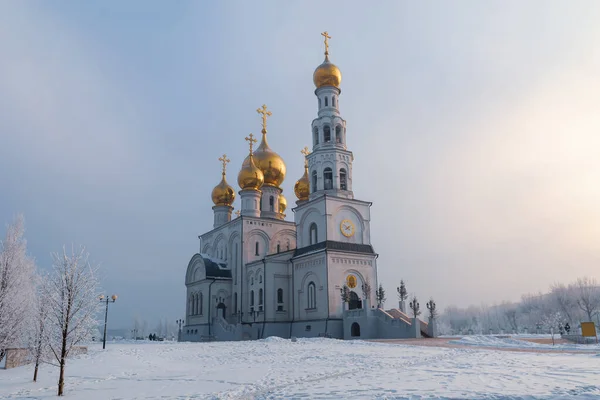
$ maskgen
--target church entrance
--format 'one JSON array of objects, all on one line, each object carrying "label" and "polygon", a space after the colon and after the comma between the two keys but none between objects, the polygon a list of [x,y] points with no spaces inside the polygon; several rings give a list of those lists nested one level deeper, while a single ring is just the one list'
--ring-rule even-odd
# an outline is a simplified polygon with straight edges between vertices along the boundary
[{"label": "church entrance", "polygon": [[220,315],[224,320],[226,317],[226,308],[225,304],[221,302],[217,305],[218,315]]},{"label": "church entrance", "polygon": [[357,309],[361,309],[362,307],[362,301],[361,301],[356,293],[357,292],[351,291],[350,293],[349,310]]},{"label": "church entrance", "polygon": [[360,335],[360,325],[356,322],[354,322],[351,326],[351,336],[354,337],[359,337]]}]

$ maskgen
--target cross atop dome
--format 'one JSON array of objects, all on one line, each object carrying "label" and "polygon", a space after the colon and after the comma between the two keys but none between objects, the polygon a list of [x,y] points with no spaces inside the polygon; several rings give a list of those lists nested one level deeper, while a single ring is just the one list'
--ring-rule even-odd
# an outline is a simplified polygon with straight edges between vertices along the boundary
[{"label": "cross atop dome", "polygon": [[222,162],[222,174],[225,175],[226,173],[226,167],[227,165],[231,160],[227,158],[226,154],[222,154],[224,155],[218,159],[218,160]]},{"label": "cross atop dome", "polygon": [[331,39],[331,36],[329,36],[327,31],[325,31],[320,35],[324,36],[325,52],[326,53],[324,53],[326,57],[329,55],[328,48],[329,48],[328,39]]},{"label": "cross atop dome", "polygon": [[262,115],[262,133],[266,133],[267,129],[266,130],[267,124],[267,118],[271,116],[272,112],[267,110],[267,106],[263,104],[262,108],[257,108],[257,113],[258,113]]}]

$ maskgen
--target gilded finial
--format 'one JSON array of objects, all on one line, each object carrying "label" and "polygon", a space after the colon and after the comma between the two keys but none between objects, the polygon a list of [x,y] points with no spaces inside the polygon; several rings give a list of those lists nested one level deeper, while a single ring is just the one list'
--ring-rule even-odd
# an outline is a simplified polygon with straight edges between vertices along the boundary
[{"label": "gilded finial", "polygon": [[309,147],[304,147],[301,151],[301,155],[302,153],[305,157],[304,163],[306,168],[308,165],[308,160],[305,158],[311,153],[308,148]]},{"label": "gilded finial", "polygon": [[267,107],[264,103],[262,107],[257,109],[257,112],[262,115],[262,132],[263,134],[267,132],[267,118],[272,115],[272,111],[267,111]]},{"label": "gilded finial", "polygon": [[248,137],[245,138],[246,142],[247,140],[249,144],[249,153],[252,154],[253,154],[253,146],[257,141],[257,139],[254,139],[254,136],[251,132]]},{"label": "gilded finial", "polygon": [[324,37],[325,51],[325,55],[327,58],[329,54],[328,50],[329,48],[328,39],[331,39],[331,36],[329,36],[327,30],[320,34]]},{"label": "gilded finial", "polygon": [[241,211],[239,210],[238,209],[235,213],[237,216],[238,218],[241,214]]},{"label": "gilded finial", "polygon": [[231,160],[227,158],[226,154],[223,154],[223,156],[219,158],[219,161],[221,161],[223,165],[222,168],[222,173],[224,177],[226,173],[226,166],[230,161]]}]

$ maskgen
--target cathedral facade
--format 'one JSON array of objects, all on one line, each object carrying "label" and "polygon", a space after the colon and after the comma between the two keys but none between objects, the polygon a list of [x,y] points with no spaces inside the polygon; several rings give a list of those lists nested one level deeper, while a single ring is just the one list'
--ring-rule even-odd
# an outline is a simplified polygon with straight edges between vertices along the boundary
[{"label": "cathedral facade", "polygon": [[[358,337],[416,337],[419,331],[402,311],[401,317],[374,307],[377,282],[377,257],[370,240],[370,202],[356,199],[352,187],[353,154],[346,145],[346,121],[342,118],[339,107],[341,72],[329,59],[328,36],[325,31],[325,60],[313,73],[318,109],[311,127],[312,152],[305,148],[302,153],[305,157],[304,174],[295,184],[294,191],[297,198],[293,222],[285,220],[288,203],[280,187],[286,176],[286,166],[283,160],[269,145],[267,139],[267,119],[271,114],[265,105],[257,110],[262,119],[262,136],[260,144],[254,149],[256,140],[251,133],[246,139],[249,145],[249,152],[237,177],[242,208],[232,216],[236,191],[226,180],[226,166],[229,161],[225,155],[219,159],[223,164],[222,180],[212,191],[214,222],[213,230],[199,236],[201,252],[193,256],[187,267],[185,282],[187,292],[185,325],[181,333],[181,341],[262,339],[269,336],[292,337],[322,336],[339,338]],[[378,326],[382,324],[394,325],[390,318],[405,321],[394,323],[401,327],[390,333]],[[366,293],[362,290],[365,283],[374,289]],[[349,293],[344,299],[341,295],[342,289]]]}]

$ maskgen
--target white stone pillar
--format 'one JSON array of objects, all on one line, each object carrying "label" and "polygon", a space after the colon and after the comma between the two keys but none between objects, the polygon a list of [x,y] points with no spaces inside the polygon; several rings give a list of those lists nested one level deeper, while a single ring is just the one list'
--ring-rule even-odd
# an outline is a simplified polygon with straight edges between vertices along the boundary
[{"label": "white stone pillar", "polygon": [[212,208],[214,212],[214,221],[213,228],[216,228],[231,221],[231,215],[234,208],[230,206],[224,205],[222,206],[213,206]]},{"label": "white stone pillar", "polygon": [[260,209],[261,191],[253,189],[244,189],[239,192],[241,203],[241,209],[240,211],[242,216],[260,217],[261,210]]}]

